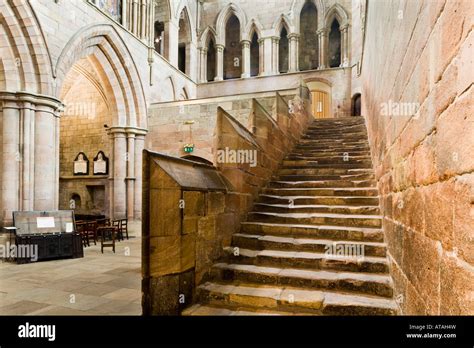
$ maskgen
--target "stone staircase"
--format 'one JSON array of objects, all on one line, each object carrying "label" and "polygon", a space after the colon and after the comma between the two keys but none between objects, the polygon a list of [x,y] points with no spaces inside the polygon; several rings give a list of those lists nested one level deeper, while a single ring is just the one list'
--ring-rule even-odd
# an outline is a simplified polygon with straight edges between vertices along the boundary
[{"label": "stone staircase", "polygon": [[199,286],[197,291],[199,302],[183,311],[183,315],[395,315],[398,307],[393,299],[392,281],[389,275],[379,207],[378,193],[373,173],[367,136],[363,118],[348,118],[315,120],[299,143],[287,157],[271,182],[261,193],[253,212],[249,213],[247,222],[242,223],[241,232],[234,235],[232,247],[227,250],[228,256],[224,262],[214,265],[212,281]]}]

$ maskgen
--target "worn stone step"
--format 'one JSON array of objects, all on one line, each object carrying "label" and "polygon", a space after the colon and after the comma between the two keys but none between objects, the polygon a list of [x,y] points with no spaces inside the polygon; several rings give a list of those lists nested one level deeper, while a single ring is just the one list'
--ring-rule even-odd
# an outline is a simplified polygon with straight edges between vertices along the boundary
[{"label": "worn stone step", "polygon": [[354,155],[350,156],[349,153],[339,152],[335,154],[291,154],[286,157],[285,160],[290,161],[327,161],[331,160],[338,161],[342,160],[346,162],[351,161],[371,160],[371,156],[367,153],[360,155]]},{"label": "worn stone step", "polygon": [[269,183],[268,187],[275,188],[320,188],[343,187],[376,187],[376,183],[375,180],[358,180],[340,179],[338,180],[321,180],[287,181],[289,180],[283,181],[273,181]]},{"label": "worn stone step", "polygon": [[325,196],[369,196],[373,197],[378,196],[378,192],[376,188],[372,187],[358,187],[356,188],[266,188],[263,190],[263,194],[275,195],[280,196]]},{"label": "worn stone step", "polygon": [[248,282],[269,285],[278,285],[282,287],[288,286],[304,288],[308,288],[312,290],[335,290],[349,292],[363,293],[391,298],[393,295],[393,284],[388,274],[374,274],[351,272],[346,272],[319,270],[307,270],[292,268],[280,268],[259,266],[243,264],[220,263],[213,266],[212,273],[214,279],[227,282],[233,281],[238,282]]},{"label": "worn stone step", "polygon": [[373,169],[371,168],[354,169],[338,168],[280,168],[277,173],[279,175],[344,175],[367,174],[374,174]]},{"label": "worn stone step", "polygon": [[286,311],[285,312],[272,310],[264,308],[251,308],[239,306],[233,306],[218,304],[208,304],[204,305],[200,304],[196,304],[187,308],[182,312],[181,316],[278,316],[301,315],[301,313],[293,313]]},{"label": "worn stone step", "polygon": [[350,248],[357,249],[362,248],[364,255],[369,256],[386,257],[386,244],[378,242],[362,242],[338,240],[305,238],[299,238],[279,236],[269,235],[258,235],[237,233],[233,235],[233,246],[246,249],[262,250],[264,249],[290,251],[302,251],[323,253],[333,248],[336,250],[349,250]]},{"label": "worn stone step", "polygon": [[377,196],[315,196],[296,196],[288,195],[282,196],[278,195],[260,194],[258,201],[260,203],[291,205],[344,205],[355,206],[359,205],[366,206],[379,206],[379,200]]},{"label": "worn stone step", "polygon": [[353,163],[355,162],[349,163],[345,162],[343,163],[309,163],[298,165],[297,164],[293,165],[285,163],[284,162],[282,168],[291,169],[310,169],[314,168],[315,169],[330,168],[353,169],[371,169],[371,163]]},{"label": "worn stone step", "polygon": [[353,181],[368,180],[375,180],[374,174],[369,174],[347,175],[314,175],[304,174],[300,175],[292,174],[288,174],[286,175],[280,175],[273,177],[274,181],[303,181],[334,180],[349,180]]},{"label": "worn stone step", "polygon": [[[358,255],[352,256],[353,255],[343,256],[334,254],[310,252],[271,250],[269,249],[259,250],[239,248],[237,253],[233,247],[229,247],[225,249],[230,263],[240,263],[274,267],[307,269],[318,270],[333,270],[353,272],[380,273],[388,273],[388,263],[386,257],[378,257]],[[361,249],[357,250],[349,249],[350,253],[356,252],[362,254]]]},{"label": "worn stone step", "polygon": [[326,159],[320,159],[316,160],[306,159],[295,160],[285,159],[283,162],[283,167],[290,167],[297,166],[295,167],[317,166],[321,166],[321,165],[334,167],[361,168],[371,168],[371,160],[365,159],[366,160],[360,159],[361,160],[353,159],[345,160],[342,158],[328,158]]},{"label": "worn stone step", "polygon": [[255,203],[253,211],[258,212],[288,213],[328,213],[337,214],[376,215],[380,215],[380,210],[378,206],[363,206],[359,205],[355,206],[347,205],[325,205],[309,204],[295,205],[294,202],[291,204],[281,204],[259,203]]},{"label": "worn stone step", "polygon": [[318,314],[325,314],[329,312],[336,314],[347,315],[395,315],[397,308],[393,300],[373,296],[351,295],[334,292],[315,291],[291,288],[268,287],[255,284],[243,284],[237,285],[221,284],[213,282],[208,282],[198,287],[200,297],[205,298],[212,305],[228,305],[232,308],[239,306],[270,309],[280,311],[300,311]]},{"label": "worn stone step", "polygon": [[315,238],[338,240],[363,241],[376,242],[383,242],[383,231],[379,228],[362,228],[356,227],[334,226],[323,225],[317,226],[313,225],[295,224],[267,223],[263,222],[241,222],[241,229],[242,233],[283,236],[298,238],[298,237]]},{"label": "worn stone step", "polygon": [[313,225],[329,225],[344,226],[367,227],[380,228],[382,225],[382,216],[378,215],[368,215],[346,214],[322,213],[284,213],[262,212],[253,211],[253,212],[248,213],[248,221],[284,223],[292,224],[297,223]]}]

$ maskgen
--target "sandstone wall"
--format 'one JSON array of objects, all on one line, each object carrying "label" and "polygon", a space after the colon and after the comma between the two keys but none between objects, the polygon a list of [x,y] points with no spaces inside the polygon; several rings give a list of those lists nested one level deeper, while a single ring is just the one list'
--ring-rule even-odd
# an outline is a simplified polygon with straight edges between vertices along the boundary
[{"label": "sandstone wall", "polygon": [[[474,68],[472,56],[474,37],[472,30],[474,18],[474,2],[469,0],[437,1],[393,1],[390,6],[384,1],[370,1],[368,5],[367,34],[362,75],[362,101],[363,113],[366,117],[373,158],[381,196],[385,230],[397,298],[404,314],[474,314],[474,185],[474,141],[473,74]],[[399,116],[396,108],[405,106],[407,111],[405,116]]]}]

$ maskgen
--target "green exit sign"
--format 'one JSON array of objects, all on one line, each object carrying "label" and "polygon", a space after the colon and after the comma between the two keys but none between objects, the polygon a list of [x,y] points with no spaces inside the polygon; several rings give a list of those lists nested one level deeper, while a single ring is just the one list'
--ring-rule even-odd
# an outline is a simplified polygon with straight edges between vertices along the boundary
[{"label": "green exit sign", "polygon": [[184,147],[184,152],[187,153],[192,153],[194,150],[194,144],[186,144]]}]

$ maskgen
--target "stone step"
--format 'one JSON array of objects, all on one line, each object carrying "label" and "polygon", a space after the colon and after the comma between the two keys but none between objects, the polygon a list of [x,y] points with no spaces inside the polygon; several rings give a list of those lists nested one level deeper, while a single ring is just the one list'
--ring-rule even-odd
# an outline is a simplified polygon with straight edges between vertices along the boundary
[{"label": "stone step", "polygon": [[319,169],[328,168],[335,169],[333,168],[342,169],[370,169],[372,168],[370,163],[357,163],[351,162],[353,163],[348,162],[338,163],[309,163],[298,165],[296,164],[292,165],[284,162],[282,168],[283,169]]},{"label": "stone step", "polygon": [[385,257],[363,256],[361,250],[348,250],[349,253],[357,252],[362,255],[354,255],[342,256],[334,254],[310,252],[301,252],[274,250],[269,249],[259,250],[239,248],[237,253],[234,247],[229,247],[224,250],[227,252],[229,263],[250,264],[260,266],[306,269],[319,270],[332,270],[352,272],[379,273],[388,273],[388,262]]},{"label": "stone step", "polygon": [[348,175],[365,174],[369,174],[374,175],[372,168],[353,169],[341,168],[280,168],[277,173],[277,175]]},{"label": "stone step", "polygon": [[210,304],[206,305],[199,304],[195,304],[187,308],[182,312],[181,316],[258,316],[281,316],[296,315],[300,315],[300,313],[280,312],[266,309],[258,308],[248,308],[240,306],[236,308],[234,306]]},{"label": "stone step", "polygon": [[370,197],[368,196],[305,196],[294,196],[290,195],[282,196],[278,195],[260,194],[258,201],[260,203],[274,204],[291,205],[289,204],[298,205],[342,205],[355,206],[359,205],[368,206],[372,206],[379,207],[379,200],[377,196]]},{"label": "stone step", "polygon": [[283,162],[283,167],[306,167],[321,166],[321,165],[334,167],[363,168],[371,168],[371,160],[367,159],[351,159],[345,160],[341,157],[342,158],[326,158],[314,160],[310,159],[298,159],[300,160],[292,159],[285,159]]},{"label": "stone step", "polygon": [[365,256],[386,257],[386,244],[378,242],[361,242],[340,240],[336,241],[327,239],[299,238],[288,237],[268,235],[258,235],[237,233],[233,235],[233,246],[246,249],[262,250],[265,249],[289,251],[293,251],[316,252],[323,253],[332,248],[339,250],[345,250],[362,248]]},{"label": "stone step", "polygon": [[323,213],[282,213],[260,212],[250,212],[248,215],[248,222],[259,222],[282,223],[293,224],[297,223],[313,225],[325,225],[365,227],[380,228],[382,225],[382,216],[378,215],[367,215],[345,214]]},{"label": "stone step", "polygon": [[315,180],[293,181],[273,181],[269,183],[268,187],[273,188],[316,188],[347,187],[375,187],[376,185],[375,180],[352,180],[346,179],[344,180]]},{"label": "stone step", "polygon": [[354,181],[367,180],[375,180],[375,176],[372,174],[345,175],[298,175],[292,174],[294,175],[288,174],[290,175],[281,175],[273,177],[274,181],[303,181],[334,180],[350,180]]},{"label": "stone step", "polygon": [[374,187],[363,187],[351,188],[348,187],[344,188],[266,188],[263,190],[263,194],[275,195],[280,196],[346,196],[369,196],[373,197],[378,196],[378,190]]},{"label": "stone step", "polygon": [[326,213],[339,214],[374,215],[380,215],[380,210],[378,206],[365,206],[359,205],[355,206],[347,205],[327,205],[305,204],[301,205],[287,204],[255,203],[253,211],[258,212],[288,213]]},{"label": "stone step", "polygon": [[208,282],[198,287],[199,297],[204,298],[212,305],[218,305],[229,306],[234,309],[236,306],[245,307],[262,308],[280,311],[301,311],[307,313],[318,314],[322,315],[330,313],[344,315],[392,315],[396,313],[397,309],[396,305],[393,300],[373,296],[351,295],[335,292],[327,292],[290,288],[270,287],[263,286],[256,284],[241,284],[237,285],[225,284],[221,284],[214,282]]},{"label": "stone step", "polygon": [[307,151],[301,150],[303,151],[294,151],[288,155],[285,159],[292,160],[299,160],[303,159],[316,160],[320,159],[341,158],[364,159],[371,159],[370,152],[365,150],[361,151],[353,151],[349,152],[337,151],[333,152],[325,151]]},{"label": "stone step", "polygon": [[307,270],[292,268],[285,268],[269,267],[241,264],[220,263],[213,266],[212,273],[213,279],[225,282],[231,281],[257,283],[268,285],[278,285],[284,287],[289,286],[303,288],[307,288],[313,290],[335,290],[354,293],[363,293],[391,298],[393,295],[393,285],[389,274],[374,274],[351,272],[346,272],[319,270]]},{"label": "stone step", "polygon": [[336,240],[362,241],[373,242],[383,242],[384,237],[381,228],[364,228],[356,227],[334,226],[323,225],[317,226],[313,225],[295,224],[268,223],[262,222],[241,222],[241,232],[251,234],[269,235],[291,237],[297,238],[301,237],[308,238],[316,238]]},{"label": "stone step", "polygon": [[285,160],[292,161],[305,161],[336,160],[351,161],[358,160],[356,161],[365,160],[371,160],[371,158],[368,154],[360,155],[355,155],[351,156],[347,153],[338,153],[337,155],[315,154],[307,154],[295,155],[291,154],[286,157]]}]

